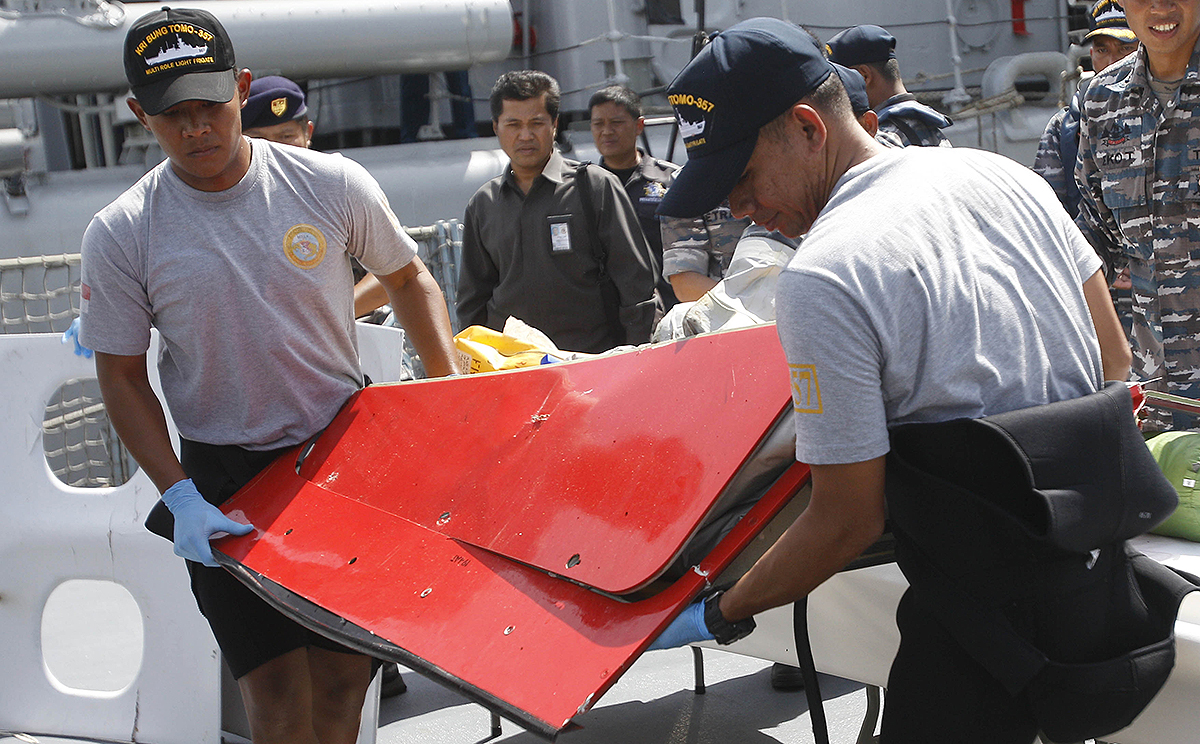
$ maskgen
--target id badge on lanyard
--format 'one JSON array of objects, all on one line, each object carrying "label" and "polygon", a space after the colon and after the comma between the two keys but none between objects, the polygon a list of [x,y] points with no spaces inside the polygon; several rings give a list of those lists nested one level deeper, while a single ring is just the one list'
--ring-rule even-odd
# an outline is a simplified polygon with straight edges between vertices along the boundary
[{"label": "id badge on lanyard", "polygon": [[570,215],[549,215],[547,219],[549,226],[551,253],[555,255],[569,253],[572,249],[570,226]]}]

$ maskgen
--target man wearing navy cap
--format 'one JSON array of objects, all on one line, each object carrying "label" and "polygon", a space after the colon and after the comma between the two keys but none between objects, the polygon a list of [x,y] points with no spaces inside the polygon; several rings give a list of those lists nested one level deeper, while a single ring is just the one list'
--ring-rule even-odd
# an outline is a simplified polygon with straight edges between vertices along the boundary
[{"label": "man wearing navy cap", "polygon": [[904,87],[895,53],[896,39],[883,28],[873,25],[861,25],[844,30],[830,39],[827,44],[827,54],[832,61],[856,70],[863,75],[871,106],[878,113],[880,130],[897,134],[905,146],[913,145],[950,147],[950,143],[941,130],[951,125],[951,120],[943,114],[919,102]]},{"label": "man wearing navy cap", "polygon": [[[311,148],[314,125],[308,116],[305,93],[297,83],[283,76],[266,76],[251,80],[249,96],[241,112],[242,132],[245,136],[305,148]],[[354,316],[360,318],[387,304],[389,300],[386,290],[376,277],[367,271],[356,259],[352,266],[354,283]]]},{"label": "man wearing navy cap", "polygon": [[[645,123],[640,95],[626,86],[614,85],[603,88],[591,96],[588,105],[593,142],[601,156],[600,165],[614,174],[622,183],[635,209],[646,241],[659,266],[663,264],[663,246],[657,207],[679,168],[676,164],[653,157],[638,147],[638,137],[643,135]],[[664,310],[668,310],[678,302],[670,284],[660,273],[656,283]]]},{"label": "man wearing navy cap", "polygon": [[310,146],[314,127],[307,115],[306,97],[303,90],[293,81],[283,76],[266,76],[252,80],[249,97],[242,111],[242,132],[247,136],[306,148]]},{"label": "man wearing navy cap", "polygon": [[[357,258],[380,278],[431,375],[455,372],[455,356],[444,299],[374,178],[350,159],[242,136],[240,112],[250,93],[251,73],[236,67],[233,47],[221,23],[207,11],[175,8],[151,12],[132,23],[125,40],[125,70],[133,94],[127,104],[168,157],[93,218],[82,239],[81,342],[95,351],[96,373],[109,416],[122,441],[163,496],[146,521],[148,528],[173,540],[175,554],[185,559],[193,593],[239,686],[255,744],[311,744],[355,741],[372,659],[298,625],[253,593],[219,563],[208,541],[219,532],[245,536],[254,528],[226,517],[217,507],[284,451],[313,438],[364,383],[353,331],[350,257]],[[162,393],[180,435],[179,455],[174,451],[161,404],[148,380],[147,358],[152,328],[159,331],[158,367]]]},{"label": "man wearing navy cap", "polygon": [[853,115],[859,121],[860,125],[880,143],[888,147],[902,147],[906,146],[894,132],[880,130],[877,114],[870,107],[863,77],[856,71],[834,62],[834,67],[840,78],[846,91]]},{"label": "man wearing navy cap", "polygon": [[[688,161],[661,205],[661,212],[682,216],[702,213],[727,196],[734,213],[790,236],[807,236],[779,280],[776,299],[777,324],[792,380],[797,460],[811,465],[812,489],[808,508],[748,572],[729,588],[688,607],[654,644],[660,648],[706,639],[728,644],[753,630],[753,614],[803,598],[879,538],[885,522],[884,484],[891,426],[985,416],[1093,394],[1105,379],[1125,379],[1130,357],[1109,298],[1100,262],[1039,176],[1003,157],[977,150],[882,147],[856,122],[840,78],[804,30],[783,21],[754,18],[721,33],[683,70],[667,90],[685,136]],[[957,644],[909,593],[896,614],[902,641],[889,680],[883,742],[929,741],[930,728],[961,742],[1033,742],[1039,728],[1023,696],[1011,694]]]},{"label": "man wearing navy cap", "polygon": [[[1051,184],[1063,205],[1073,217],[1078,214],[1080,195],[1074,176],[1074,170],[1078,155],[1080,114],[1083,94],[1090,79],[1085,77],[1081,82],[1069,105],[1060,110],[1049,122],[1040,141],[1033,168]],[[1094,4],[1089,14],[1089,32],[1083,40],[1090,43],[1089,53],[1093,70],[1098,73],[1137,50],[1137,38],[1129,27],[1122,7],[1113,0],[1101,0]]]}]

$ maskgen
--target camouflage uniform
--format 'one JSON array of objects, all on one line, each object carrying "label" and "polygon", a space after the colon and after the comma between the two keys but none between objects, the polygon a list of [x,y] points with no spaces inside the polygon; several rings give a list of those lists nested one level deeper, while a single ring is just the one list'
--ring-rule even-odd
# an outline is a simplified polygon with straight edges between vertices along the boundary
[{"label": "camouflage uniform", "polygon": [[1080,108],[1083,91],[1081,88],[1073,97],[1070,105],[1062,109],[1050,120],[1041,139],[1032,169],[1043,177],[1051,186],[1066,210],[1073,217],[1078,216],[1080,195],[1074,176],[1074,166],[1078,156]]},{"label": "camouflage uniform", "polygon": [[889,98],[876,109],[879,121],[879,131],[896,133],[905,146],[932,146],[949,147],[952,145],[941,130],[952,125],[950,119],[936,110],[917,101],[912,93],[903,93]]},{"label": "camouflage uniform", "polygon": [[906,146],[899,136],[895,132],[878,130],[874,138],[878,143],[886,147],[893,148],[902,148]]},{"label": "camouflage uniform", "polygon": [[661,227],[663,243],[663,277],[690,271],[707,276],[717,281],[721,280],[731,260],[739,238],[750,223],[749,218],[734,219],[727,201],[701,217],[693,218],[663,217]]},{"label": "camouflage uniform", "polygon": [[[1200,52],[1194,52],[1173,103],[1164,110],[1150,86],[1145,48],[1140,50],[1097,75],[1083,97],[1079,154],[1075,175],[1082,195],[1077,223],[1113,273],[1129,266],[1133,288],[1132,371],[1135,381],[1163,380],[1149,386],[1200,399],[1200,311],[1200,184]],[[1197,427],[1196,417],[1157,411],[1147,423],[1148,430]]]}]

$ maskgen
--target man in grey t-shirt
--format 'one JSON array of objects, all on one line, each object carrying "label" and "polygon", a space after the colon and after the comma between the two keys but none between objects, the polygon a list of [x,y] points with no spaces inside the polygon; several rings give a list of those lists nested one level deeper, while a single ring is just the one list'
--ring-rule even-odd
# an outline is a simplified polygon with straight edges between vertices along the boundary
[{"label": "man in grey t-shirt", "polygon": [[[132,24],[125,41],[125,70],[134,95],[127,103],[137,118],[154,136],[168,158],[92,219],[82,242],[81,342],[95,351],[97,376],[108,413],[121,439],[162,494],[172,517],[175,552],[186,560],[196,598],[240,687],[255,744],[355,740],[372,660],[310,632],[272,608],[216,563],[208,542],[214,533],[247,534],[253,527],[230,520],[216,507],[287,447],[304,442],[327,425],[347,398],[362,386],[351,312],[350,255],[378,274],[430,375],[454,373],[454,354],[445,302],[373,178],[351,160],[242,136],[240,110],[249,93],[251,73],[235,68],[233,48],[222,25],[206,11],[172,8],[150,13]],[[181,435],[180,457],[174,453],[161,406],[148,381],[147,354],[152,326],[160,332],[159,369],[163,393]]]},{"label": "man in grey t-shirt", "polygon": [[[790,236],[808,235],[780,278],[776,301],[777,321],[791,376],[797,433],[797,460],[811,464],[812,498],[803,514],[732,588],[688,607],[655,644],[659,648],[710,638],[728,644],[751,630],[753,614],[800,599],[860,554],[882,532],[888,427],[901,422],[973,418],[1085,395],[1098,389],[1104,379],[1125,379],[1130,358],[1099,264],[1049,188],[1035,173],[996,155],[948,149],[885,150],[855,121],[842,83],[806,33],[790,23],[755,18],[719,34],[673,82],[669,91],[680,119],[692,123],[687,163],[659,209],[672,214],[699,214],[727,196],[734,213]],[[927,685],[913,683],[911,674],[889,687],[883,727],[885,742],[922,741],[930,720],[962,741],[1032,742],[1038,728],[994,679],[957,664],[962,652],[953,646],[917,657],[948,670]],[[902,629],[901,653],[911,640]]]}]

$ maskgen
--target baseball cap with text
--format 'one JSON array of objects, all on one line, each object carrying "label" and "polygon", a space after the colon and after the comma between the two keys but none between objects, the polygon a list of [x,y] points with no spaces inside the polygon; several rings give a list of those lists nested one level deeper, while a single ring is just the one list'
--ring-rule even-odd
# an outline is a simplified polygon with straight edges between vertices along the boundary
[{"label": "baseball cap with text", "polygon": [[1090,40],[1099,35],[1107,35],[1125,43],[1134,43],[1138,41],[1136,35],[1130,28],[1122,5],[1114,0],[1099,0],[1091,9],[1088,16],[1090,32],[1083,39]]},{"label": "baseball cap with text", "polygon": [[657,213],[677,217],[694,217],[711,210],[726,198],[743,173],[756,144],[759,129],[820,86],[834,70],[807,31],[791,23],[773,18],[756,18],[742,22],[714,36],[708,45],[682,70],[668,88],[668,99],[675,111],[689,160],[676,177],[660,205]]},{"label": "baseball cap with text", "polygon": [[204,10],[164,8],[144,15],[131,26],[125,40],[124,63],[126,77],[139,104],[148,115],[156,115],[178,103],[187,100],[225,102],[232,99],[237,90],[233,46],[225,30],[212,14]]}]

